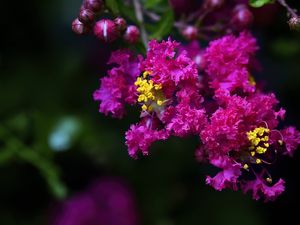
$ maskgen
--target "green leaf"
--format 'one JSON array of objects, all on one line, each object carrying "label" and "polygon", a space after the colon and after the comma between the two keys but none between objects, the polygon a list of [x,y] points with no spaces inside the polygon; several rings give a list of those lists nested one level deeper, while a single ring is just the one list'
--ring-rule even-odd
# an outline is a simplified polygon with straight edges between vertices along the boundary
[{"label": "green leaf", "polygon": [[124,4],[122,0],[120,1],[119,2],[119,8],[121,15],[128,19],[130,19],[133,23],[137,23],[137,21],[133,7],[130,7]]},{"label": "green leaf", "polygon": [[24,160],[36,167],[47,182],[51,192],[56,198],[61,199],[65,198],[67,191],[66,187],[62,181],[60,180],[58,168],[56,166],[53,162],[45,158],[38,154],[34,150],[27,148],[24,145],[24,148],[20,148],[18,152],[19,157]]},{"label": "green leaf", "polygon": [[117,0],[106,0],[105,3],[107,7],[111,10],[113,14],[119,14],[119,6]]},{"label": "green leaf", "polygon": [[265,5],[273,2],[273,0],[249,0],[250,7],[251,6],[257,8],[261,7]]},{"label": "green leaf", "polygon": [[146,9],[150,9],[156,6],[162,2],[164,0],[146,0],[146,1],[145,5],[144,5]]},{"label": "green leaf", "polygon": [[170,9],[171,10],[167,10],[162,16],[160,20],[156,26],[156,31],[153,32],[150,37],[152,39],[156,39],[160,40],[161,39],[167,34],[171,31],[173,25],[174,19],[174,15],[172,10]]}]

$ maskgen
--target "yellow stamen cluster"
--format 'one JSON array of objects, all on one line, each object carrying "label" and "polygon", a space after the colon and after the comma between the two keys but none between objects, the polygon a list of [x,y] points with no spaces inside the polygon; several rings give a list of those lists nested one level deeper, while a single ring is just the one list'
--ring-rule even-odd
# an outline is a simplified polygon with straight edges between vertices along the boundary
[{"label": "yellow stamen cluster", "polygon": [[255,86],[256,84],[255,78],[250,74],[249,73],[249,78],[248,78],[250,85]]},{"label": "yellow stamen cluster", "polygon": [[[256,153],[259,154],[264,154],[267,150],[269,146],[269,142],[268,144],[269,138],[270,129],[263,127],[258,127],[253,130],[248,132],[247,133],[247,137],[250,142],[250,145],[249,150],[251,150],[250,154],[251,154],[252,158]],[[256,163],[260,165],[261,161],[260,159],[256,159]]]},{"label": "yellow stamen cluster", "polygon": [[147,79],[148,75],[150,75],[150,71],[146,71],[143,73],[143,77],[138,77],[135,83],[135,86],[137,86],[137,91],[139,94],[138,98],[138,102],[143,103],[142,108],[143,111],[152,111],[152,107],[151,103],[154,102],[159,106],[163,105],[163,101],[159,96],[158,91],[162,89],[162,88],[161,84],[154,84],[154,83],[151,79]]}]

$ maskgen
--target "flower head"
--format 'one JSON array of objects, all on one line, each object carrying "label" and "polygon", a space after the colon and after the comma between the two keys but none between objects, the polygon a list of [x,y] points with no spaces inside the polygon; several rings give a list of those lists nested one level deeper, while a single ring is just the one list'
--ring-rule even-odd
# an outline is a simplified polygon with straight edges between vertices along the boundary
[{"label": "flower head", "polygon": [[[215,176],[207,176],[206,183],[219,191],[228,188],[235,190],[241,189],[245,192],[252,191],[254,199],[273,200],[284,191],[284,181],[280,180],[275,184],[268,169],[280,155],[292,155],[300,143],[300,133],[293,126],[280,130],[278,126],[285,116],[285,110],[278,106],[279,102],[273,93],[266,94],[258,88],[250,72],[251,62],[257,49],[255,38],[249,32],[243,32],[238,36],[228,35],[211,42],[207,48],[202,50],[196,42],[184,46],[170,39],[160,42],[154,40],[150,41],[147,54],[143,60],[134,56],[128,51],[119,51],[112,54],[110,62],[118,65],[108,72],[108,76],[101,79],[101,88],[94,93],[94,99],[100,101],[100,111],[106,114],[110,113],[116,117],[123,117],[125,103],[139,105],[141,109],[140,120],[137,124],[131,125],[125,135],[129,155],[135,159],[139,154],[148,155],[152,144],[157,141],[165,140],[172,136],[182,137],[193,136],[200,136],[200,145],[196,152],[197,159],[202,162],[207,162],[221,170]],[[256,176],[255,180],[247,179]]]},{"label": "flower head", "polygon": [[241,89],[246,92],[252,92],[255,90],[255,86],[253,84],[250,79],[250,74],[248,69],[250,61],[257,49],[256,41],[254,37],[247,32],[243,32],[237,37],[230,35],[224,36],[223,38],[210,42],[209,46],[206,50],[205,56],[206,67],[206,71],[211,81],[211,87],[215,89],[219,89],[219,88],[228,90],[231,92],[238,89]]},{"label": "flower head", "polygon": [[85,225],[89,224],[98,225],[136,225],[138,217],[134,200],[132,194],[127,187],[123,183],[116,179],[110,178],[102,179],[94,183],[87,189],[71,197],[62,203],[57,209],[56,212],[51,219],[51,225]]},{"label": "flower head", "polygon": [[108,76],[100,79],[100,88],[94,92],[93,96],[95,101],[100,101],[99,111],[105,114],[111,113],[115,117],[122,118],[125,112],[125,103],[133,105],[136,101],[136,89],[134,83],[136,79],[140,72],[139,67],[140,63],[140,59],[134,56],[133,53],[127,50],[121,50],[112,53],[109,64],[116,64],[117,66],[112,68],[108,73]]}]

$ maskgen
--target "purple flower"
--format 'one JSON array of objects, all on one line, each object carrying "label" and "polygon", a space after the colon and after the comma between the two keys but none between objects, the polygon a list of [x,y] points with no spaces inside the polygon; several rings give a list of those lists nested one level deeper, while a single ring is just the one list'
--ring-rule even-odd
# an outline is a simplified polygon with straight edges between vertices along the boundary
[{"label": "purple flower", "polygon": [[218,95],[217,97],[218,101],[222,103],[222,107],[221,107],[213,113],[210,119],[210,123],[202,130],[200,136],[202,141],[211,152],[217,152],[224,154],[232,151],[238,151],[247,145],[248,141],[246,133],[256,127],[266,124],[269,129],[274,129],[278,124],[278,113],[274,109],[278,102],[274,94],[267,95],[260,93],[247,97],[225,95]]},{"label": "purple flower", "polygon": [[[172,136],[185,137],[193,135],[200,137],[200,145],[196,151],[196,158],[202,162],[207,162],[222,170],[213,177],[207,176],[206,183],[219,191],[228,188],[235,190],[241,189],[246,192],[252,189],[254,199],[264,198],[268,200],[273,200],[284,191],[284,182],[280,179],[275,185],[269,175],[266,165],[272,165],[280,154],[292,155],[300,143],[300,132],[293,127],[289,127],[282,130],[277,129],[279,124],[285,115],[285,110],[279,107],[279,102],[273,93],[266,94],[256,86],[254,79],[250,75],[250,69],[257,48],[255,39],[249,32],[243,32],[238,36],[228,35],[211,42],[206,49],[200,50],[198,42],[193,42],[186,46],[170,39],[160,42],[153,40],[149,42],[149,47],[145,59],[135,57],[127,50],[114,52],[109,62],[118,65],[108,72],[108,76],[101,79],[101,88],[94,93],[95,100],[100,100],[100,111],[106,114],[110,113],[115,117],[123,117],[125,104],[137,104],[141,106],[140,122],[130,127],[125,136],[129,154],[132,158],[137,158],[138,154],[148,155],[150,146],[156,141],[165,140]],[[258,178],[253,181],[246,178],[254,175]],[[268,174],[268,178],[261,175]]]},{"label": "purple flower", "polygon": [[179,51],[180,53],[184,51],[186,51],[186,54],[195,62],[198,67],[198,69],[202,69],[203,68],[205,64],[203,54],[204,54],[204,50],[200,48],[199,42],[197,41],[192,41],[187,45],[183,45],[179,46]]},{"label": "purple flower", "polygon": [[238,189],[237,185],[239,176],[241,175],[241,168],[242,168],[240,164],[233,162],[228,158],[226,157],[218,157],[218,158],[210,160],[210,163],[218,167],[223,169],[222,171],[218,173],[215,177],[211,178],[210,176],[207,176],[206,180],[206,184],[210,185],[215,189],[219,191],[220,191],[225,188],[230,188],[234,190]]},{"label": "purple flower", "polygon": [[290,156],[293,156],[294,151],[295,151],[300,143],[300,132],[294,127],[288,127],[284,129],[281,132],[283,139],[284,140],[282,140],[285,146],[286,152],[284,152]]},{"label": "purple flower", "polygon": [[118,66],[113,68],[108,72],[108,76],[100,79],[100,88],[94,92],[93,96],[95,101],[100,101],[99,111],[107,115],[111,113],[113,117],[122,118],[125,112],[125,103],[132,105],[136,102],[136,88],[134,85],[136,78],[140,73],[139,67],[140,63],[140,59],[134,56],[130,51],[126,50],[121,50],[112,53],[109,64],[117,64]]},{"label": "purple flower", "polygon": [[149,47],[145,61],[143,63],[143,70],[151,72],[152,80],[156,83],[160,83],[164,88],[164,93],[172,93],[175,89],[175,85],[177,85],[182,81],[188,80],[191,82],[195,82],[198,78],[198,74],[197,67],[193,60],[186,55],[186,52],[183,52],[176,55],[176,52],[179,46],[178,42],[173,41],[172,42],[170,38],[168,41],[163,41],[159,43],[155,40],[149,41]]},{"label": "purple flower", "polygon": [[56,210],[56,212],[51,220],[51,225],[127,225],[134,225],[138,224],[138,218],[135,203],[132,194],[124,184],[117,180],[109,178],[110,179],[103,179],[96,182],[84,191],[73,196],[62,203]]},{"label": "purple flower", "polygon": [[243,185],[242,184],[242,188],[245,193],[249,191],[253,191],[252,192],[253,199],[258,200],[262,197],[266,198],[265,199],[265,201],[272,201],[276,199],[285,189],[285,181],[281,179],[279,179],[279,181],[271,186],[261,177],[258,176],[255,180],[251,181],[249,181]]},{"label": "purple flower", "polygon": [[206,64],[206,68],[205,70],[210,78],[211,82],[210,84],[212,88],[217,89],[225,89],[231,91],[241,89],[246,92],[253,92],[255,89],[255,87],[249,78],[249,71],[248,69],[250,61],[257,49],[256,42],[255,38],[247,32],[243,32],[237,37],[230,35],[224,36],[223,38],[210,42],[209,47],[207,48],[204,56]]},{"label": "purple flower", "polygon": [[131,125],[130,129],[126,132],[126,144],[128,147],[128,151],[130,156],[134,158],[136,158],[139,151],[144,155],[148,155],[148,150],[151,144],[156,141],[161,140],[165,140],[169,137],[168,133],[164,130],[160,130],[153,128],[151,128],[152,124],[152,120],[148,120],[146,124],[143,124]]},{"label": "purple flower", "polygon": [[195,135],[199,133],[206,123],[207,121],[205,111],[204,109],[198,109],[192,108],[188,105],[182,104],[178,104],[175,108],[171,106],[167,109],[169,114],[168,119],[164,121],[166,125],[166,128],[169,132],[175,136],[184,137],[191,134]]}]

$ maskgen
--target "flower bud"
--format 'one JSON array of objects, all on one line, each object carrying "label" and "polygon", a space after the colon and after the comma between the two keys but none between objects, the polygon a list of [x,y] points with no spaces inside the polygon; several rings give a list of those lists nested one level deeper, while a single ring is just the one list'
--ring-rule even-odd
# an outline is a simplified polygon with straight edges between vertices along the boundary
[{"label": "flower bud", "polygon": [[204,8],[207,9],[216,9],[221,7],[222,5],[223,7],[224,1],[225,0],[205,0],[204,4]]},{"label": "flower bud", "polygon": [[84,6],[85,8],[90,10],[94,12],[94,13],[98,13],[99,12],[103,9],[104,5],[103,0],[84,0]]},{"label": "flower bud", "polygon": [[94,12],[88,9],[84,9],[80,11],[78,18],[81,22],[85,24],[89,24],[93,23],[95,19],[95,15]]},{"label": "flower bud", "polygon": [[114,21],[117,27],[120,31],[124,31],[126,29],[127,25],[127,24],[124,18],[120,17],[117,17]]},{"label": "flower bud", "polygon": [[243,29],[248,27],[252,24],[253,20],[253,15],[252,13],[246,5],[242,4],[238,5],[233,9],[233,16],[232,21],[231,21],[234,26],[238,29]]},{"label": "flower bud", "polygon": [[290,29],[299,31],[300,29],[300,17],[291,17],[289,21],[288,22],[288,23],[290,27]]},{"label": "flower bud", "polygon": [[79,20],[77,17],[72,23],[72,29],[74,33],[81,35],[89,33],[91,29],[91,27],[85,24],[84,24],[80,21]]},{"label": "flower bud", "polygon": [[99,21],[94,25],[94,33],[96,37],[100,40],[106,42],[110,42],[108,43],[115,41],[119,36],[119,32],[116,25],[112,20],[107,19],[103,19]]},{"label": "flower bud", "polygon": [[197,39],[198,35],[198,31],[197,27],[189,25],[190,26],[185,27],[182,31],[183,32],[181,32],[184,37],[188,40],[193,40]]},{"label": "flower bud", "polygon": [[125,41],[131,44],[133,44],[137,42],[140,36],[140,33],[139,28],[133,25],[129,25],[131,26],[128,26],[123,37]]}]

